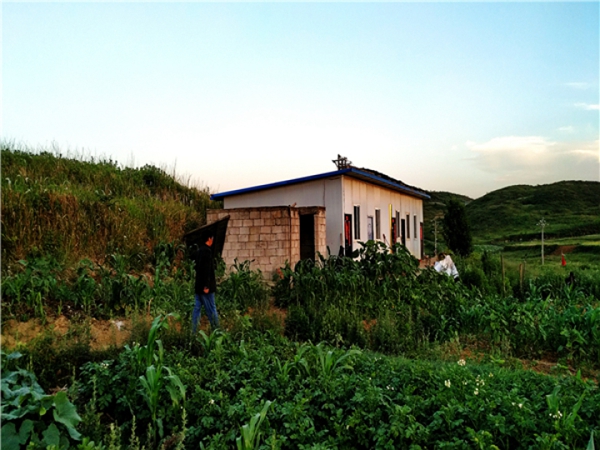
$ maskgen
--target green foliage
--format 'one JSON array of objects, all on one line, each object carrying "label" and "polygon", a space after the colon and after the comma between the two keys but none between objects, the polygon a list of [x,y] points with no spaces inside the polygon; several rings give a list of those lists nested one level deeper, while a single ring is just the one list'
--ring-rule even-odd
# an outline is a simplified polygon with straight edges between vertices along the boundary
[{"label": "green foliage", "polygon": [[182,258],[182,249],[173,243],[158,245],[154,252],[155,267],[152,279],[145,275],[134,275],[132,262],[127,256],[116,253],[107,256],[107,265],[95,264],[87,259],[81,260],[74,270],[52,258],[40,257],[19,261],[18,265],[10,269],[2,280],[3,304],[7,309],[3,317],[30,315],[44,319],[47,307],[55,309],[58,305],[63,313],[74,314],[80,311],[89,316],[109,317],[115,313],[146,310],[150,304],[159,312],[176,310],[187,313],[190,300],[193,296],[191,275],[192,269],[190,262]]},{"label": "green foliage", "polygon": [[465,288],[448,277],[438,274],[431,269],[419,271],[417,261],[400,245],[396,245],[391,252],[382,243],[368,242],[357,251],[357,259],[333,256],[327,259],[323,258],[317,263],[299,262],[293,271],[290,267],[284,268],[274,287],[275,304],[288,307],[285,331],[287,336],[300,340],[325,341],[335,344],[369,346],[374,349],[394,353],[417,348],[424,343],[453,336],[458,322],[453,317],[466,296],[472,295]]},{"label": "green foliage", "polygon": [[178,376],[165,362],[165,350],[159,336],[162,330],[167,330],[169,316],[156,316],[148,333],[147,343],[143,345],[137,343],[132,346],[127,345],[117,360],[109,360],[98,363],[87,363],[82,368],[80,387],[80,401],[93,400],[100,410],[110,409],[112,416],[134,425],[131,418],[131,412],[136,411],[135,417],[140,418],[148,428],[148,444],[155,447],[165,436],[165,428],[174,426],[180,416],[177,413],[179,409],[184,407],[187,389]]},{"label": "green foliage", "polygon": [[468,259],[456,258],[462,280],[458,282],[429,268],[420,270],[400,251],[391,253],[376,245],[365,245],[356,260],[334,257],[314,263],[299,263],[294,270],[286,266],[274,288],[277,303],[289,307],[284,332],[289,338],[304,341],[326,341],[334,345],[357,345],[390,354],[416,354],[431,343],[445,343],[458,335],[472,335],[493,352],[527,358],[538,358],[547,353],[596,366],[600,358],[600,337],[598,319],[600,308],[597,294],[599,281],[586,277],[587,271],[575,271],[576,286],[567,285],[564,278],[550,272],[536,280],[507,276],[503,286],[499,255],[484,253],[480,260],[477,254]]},{"label": "green foliage", "polygon": [[423,202],[424,228],[425,253],[430,254],[434,254],[435,237],[435,222],[437,219],[437,234],[438,252],[444,246],[441,231],[441,219],[445,213],[447,203],[451,200],[456,200],[466,205],[468,205],[473,199],[463,195],[448,192],[434,191],[429,191],[430,199]]},{"label": "green foliage", "polygon": [[[194,359],[186,352],[173,354],[170,365],[178,368],[182,382],[195,390],[188,401],[190,427],[186,440],[187,446],[206,448],[233,447],[244,441],[239,432],[245,424],[248,434],[252,428],[247,417],[255,418],[254,429],[263,432],[262,448],[311,448],[318,444],[333,448],[409,448],[411,444],[425,448],[478,448],[479,443],[485,448],[539,448],[538,442],[548,439],[568,448],[585,448],[592,430],[600,429],[599,415],[600,393],[595,384],[578,377],[551,377],[525,371],[503,369],[494,365],[447,363],[408,360],[365,351],[345,351],[329,347],[324,344],[298,346],[272,336],[248,334],[243,342],[224,338],[221,353],[210,353]],[[546,400],[549,395],[554,395],[563,418],[557,423],[550,415],[556,413]],[[270,407],[268,417],[260,426],[257,412],[265,407],[266,399],[277,399]]]},{"label": "green foliage", "polygon": [[21,259],[18,263],[21,268],[9,273],[2,279],[2,285],[4,305],[8,306],[8,310],[9,314],[21,311],[25,308],[33,312],[35,316],[43,319],[45,315],[43,300],[52,297],[56,297],[59,291],[58,286],[57,273],[59,265],[55,259],[50,257],[40,257],[29,261]]},{"label": "green foliage", "polygon": [[220,308],[235,310],[245,311],[250,307],[256,309],[265,309],[268,305],[268,301],[269,291],[265,284],[260,270],[254,271],[250,268],[250,261],[239,262],[236,258],[230,270],[220,281],[218,289],[219,304]]},{"label": "green foliage", "polygon": [[494,296],[484,297],[473,297],[472,301],[462,307],[460,313],[463,333],[471,333],[508,353],[522,357],[537,358],[548,352],[555,352],[560,356],[595,364],[600,359],[600,305],[597,299],[586,296],[584,292],[576,288],[565,286],[558,290],[554,290],[547,285],[540,285],[530,281],[526,287],[522,298]]},{"label": "green foliage", "polygon": [[442,233],[447,246],[453,252],[463,257],[467,256],[473,251],[473,247],[470,226],[468,221],[464,204],[456,200],[450,200],[447,206],[446,211],[442,223]]},{"label": "green foliage", "polygon": [[23,446],[45,448],[49,446],[53,446],[58,449],[68,449],[74,441],[78,441],[82,438],[76,428],[81,419],[64,391],[59,391],[53,395],[46,395],[38,383],[34,374],[24,369],[17,369],[13,371],[6,370],[8,364],[22,355],[15,353],[7,355],[2,353],[2,378],[1,382],[2,400],[2,426],[1,433],[2,447],[9,450],[17,450]]},{"label": "green foliage", "polygon": [[139,376],[139,381],[142,387],[140,391],[149,409],[152,422],[152,429],[154,433],[153,440],[156,439],[157,430],[161,440],[164,436],[163,415],[167,412],[160,400],[163,392],[166,389],[174,406],[178,406],[180,400],[185,401],[186,388],[181,382],[178,376],[173,374],[170,368],[164,365],[164,350],[162,342],[158,337],[161,329],[168,329],[168,320],[169,316],[159,316],[155,318],[150,328],[147,344],[143,347],[138,344],[131,348],[127,347],[126,350],[134,354],[140,368],[145,367],[145,373]]}]

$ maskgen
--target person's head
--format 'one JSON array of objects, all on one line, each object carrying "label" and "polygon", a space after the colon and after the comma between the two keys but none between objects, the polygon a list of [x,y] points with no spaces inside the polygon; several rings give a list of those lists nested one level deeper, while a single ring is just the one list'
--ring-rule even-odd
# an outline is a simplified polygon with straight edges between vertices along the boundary
[{"label": "person's head", "polygon": [[446,255],[444,252],[440,252],[438,255],[438,260],[441,261],[444,259],[445,259]]},{"label": "person's head", "polygon": [[214,237],[213,236],[209,236],[206,241],[207,242],[205,242],[207,246],[211,247],[213,243],[214,239]]}]

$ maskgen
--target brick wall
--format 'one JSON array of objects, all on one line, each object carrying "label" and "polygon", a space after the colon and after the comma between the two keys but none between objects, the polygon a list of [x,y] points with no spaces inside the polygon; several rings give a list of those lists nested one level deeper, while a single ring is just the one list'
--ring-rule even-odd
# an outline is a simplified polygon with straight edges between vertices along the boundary
[{"label": "brick wall", "polygon": [[326,255],[325,214],[325,209],[321,207],[300,208],[286,207],[277,207],[243,208],[213,210],[207,210],[207,222],[210,223],[230,215],[222,257],[229,268],[236,258],[240,261],[250,260],[252,269],[260,269],[263,273],[265,279],[270,281],[276,269],[285,265],[286,261],[290,262],[292,266],[300,259],[300,234],[299,215],[304,214],[314,214],[315,232],[315,250]]}]

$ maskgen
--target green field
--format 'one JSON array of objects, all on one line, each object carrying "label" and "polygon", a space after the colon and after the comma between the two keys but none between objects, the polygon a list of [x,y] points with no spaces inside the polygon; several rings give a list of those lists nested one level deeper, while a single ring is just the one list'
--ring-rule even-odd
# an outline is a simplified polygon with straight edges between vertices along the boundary
[{"label": "green field", "polygon": [[[548,255],[542,268],[539,241],[508,238],[526,229],[485,226],[477,235],[475,252],[467,258],[455,258],[461,275],[459,282],[425,268],[400,246],[390,249],[371,242],[362,247],[358,258],[332,257],[281,268],[280,276],[267,284],[249,261],[219,267],[217,301],[222,329],[213,330],[204,322],[198,335],[191,335],[194,268],[181,239],[184,232],[204,223],[207,207],[214,207],[207,190],[190,188],[155,166],[129,170],[110,161],[79,161],[51,153],[38,154],[6,144],[2,148],[2,449],[15,449],[377,449],[590,449],[600,445],[600,300],[599,233],[558,236],[575,230],[576,219],[567,217],[552,229],[545,244],[549,253],[568,246],[567,267],[560,266],[561,253]],[[104,326],[108,337],[124,327],[128,335],[123,343],[96,347],[98,326]],[[572,193],[590,193],[581,185],[566,184],[564,199],[576,206]],[[593,215],[593,207],[581,199],[583,213]],[[565,277],[573,270],[576,284],[566,284]],[[36,332],[25,339],[25,324]]]}]

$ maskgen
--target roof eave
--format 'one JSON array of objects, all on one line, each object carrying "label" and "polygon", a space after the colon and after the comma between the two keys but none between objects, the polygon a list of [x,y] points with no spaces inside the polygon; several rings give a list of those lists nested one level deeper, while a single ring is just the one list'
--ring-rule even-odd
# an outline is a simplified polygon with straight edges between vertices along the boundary
[{"label": "roof eave", "polygon": [[350,171],[350,168],[304,177],[278,182],[246,188],[219,193],[210,195],[211,200],[220,200],[227,197],[271,189],[279,187],[287,186],[315,180],[337,176],[340,176]]}]

